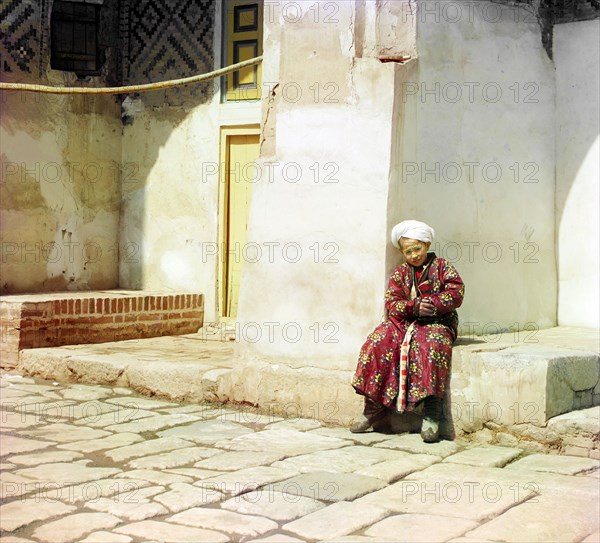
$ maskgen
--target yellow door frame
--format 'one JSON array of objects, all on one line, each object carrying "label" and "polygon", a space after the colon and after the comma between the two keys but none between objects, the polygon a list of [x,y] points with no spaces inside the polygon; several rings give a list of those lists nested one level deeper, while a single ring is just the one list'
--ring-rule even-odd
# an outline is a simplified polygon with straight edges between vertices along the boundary
[{"label": "yellow door frame", "polygon": [[218,252],[216,276],[217,280],[217,314],[221,322],[228,324],[233,324],[233,319],[224,316],[226,310],[228,250],[227,241],[228,237],[229,185],[228,165],[229,161],[229,141],[232,136],[255,135],[260,135],[260,125],[252,124],[251,125],[223,126],[220,131],[220,154],[218,212]]}]

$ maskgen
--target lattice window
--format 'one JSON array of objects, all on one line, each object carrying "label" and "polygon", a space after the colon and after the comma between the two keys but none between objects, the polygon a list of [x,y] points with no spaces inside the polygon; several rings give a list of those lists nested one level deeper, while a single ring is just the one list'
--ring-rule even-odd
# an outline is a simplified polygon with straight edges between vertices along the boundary
[{"label": "lattice window", "polygon": [[100,68],[100,58],[98,44],[98,31],[101,5],[93,3],[75,2],[60,0],[54,0],[51,16],[51,67],[55,69],[75,72],[82,75],[92,75],[97,74]]}]

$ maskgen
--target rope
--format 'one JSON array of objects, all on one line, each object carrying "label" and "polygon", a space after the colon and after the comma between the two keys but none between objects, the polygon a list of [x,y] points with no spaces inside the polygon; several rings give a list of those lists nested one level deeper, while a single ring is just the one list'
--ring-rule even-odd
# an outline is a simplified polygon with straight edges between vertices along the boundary
[{"label": "rope", "polygon": [[165,89],[212,79],[240,69],[260,63],[263,59],[263,55],[210,72],[194,76],[172,80],[138,85],[134,85],[118,87],[91,88],[87,87],[55,87],[43,85],[19,83],[10,83],[0,82],[0,90],[15,90],[31,92],[59,94],[124,94],[136,92],[145,92],[160,89]]}]

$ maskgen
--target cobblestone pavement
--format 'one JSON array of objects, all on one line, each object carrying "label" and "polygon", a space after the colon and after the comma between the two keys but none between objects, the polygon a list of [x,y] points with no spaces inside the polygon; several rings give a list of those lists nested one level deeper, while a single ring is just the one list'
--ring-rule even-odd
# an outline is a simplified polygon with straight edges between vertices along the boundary
[{"label": "cobblestone pavement", "polygon": [[80,385],[61,385],[7,374],[0,377],[2,412],[0,445],[1,479],[0,527],[2,543],[34,541],[50,543],[68,541],[102,542],[353,541],[413,541],[470,543],[492,541],[599,542],[599,461],[587,458],[533,454],[526,457],[518,448],[472,446],[447,441],[426,445],[418,435],[352,434],[346,429],[326,427],[311,419],[282,419],[229,408],[177,404],[136,396],[129,389]]}]

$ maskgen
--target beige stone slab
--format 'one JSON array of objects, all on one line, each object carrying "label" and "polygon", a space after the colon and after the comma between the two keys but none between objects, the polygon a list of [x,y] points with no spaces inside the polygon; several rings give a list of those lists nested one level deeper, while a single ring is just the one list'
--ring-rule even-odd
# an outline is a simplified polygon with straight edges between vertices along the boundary
[{"label": "beige stone slab", "polygon": [[161,437],[179,437],[198,444],[209,445],[213,445],[219,441],[232,439],[241,436],[253,433],[253,430],[236,423],[230,422],[222,422],[215,420],[207,420],[188,425],[182,426],[159,432],[157,435]]},{"label": "beige stone slab", "polygon": [[346,440],[351,440],[356,443],[363,445],[367,445],[391,439],[389,435],[376,432],[370,432],[359,434],[353,434],[346,428],[342,428],[322,427],[308,432],[309,435],[313,433]]},{"label": "beige stone slab", "polygon": [[83,441],[78,441],[60,445],[56,448],[74,451],[78,451],[83,453],[87,453],[110,449],[119,448],[143,441],[143,438],[137,434],[129,433],[118,433],[102,438]]},{"label": "beige stone slab", "polygon": [[596,531],[596,532],[591,534],[582,541],[581,543],[600,543],[600,531]]},{"label": "beige stone slab", "polygon": [[80,504],[104,498],[111,497],[115,500],[135,499],[133,498],[140,495],[145,496],[150,483],[146,481],[121,478],[107,478],[80,484],[56,488],[52,485],[40,488],[33,495],[39,495],[39,499],[55,501],[60,501],[71,504]]},{"label": "beige stone slab", "polygon": [[0,444],[0,455],[3,456],[14,454],[23,453],[47,448],[56,444],[55,442],[42,440],[28,439],[16,436],[8,435],[3,435]]},{"label": "beige stone slab", "polygon": [[380,479],[357,474],[319,471],[306,473],[278,482],[269,485],[261,489],[265,492],[282,492],[292,497],[301,496],[327,502],[350,501],[369,493],[374,492],[386,486],[385,482]]},{"label": "beige stone slab", "polygon": [[478,523],[474,521],[457,518],[452,518],[423,514],[406,514],[404,515],[395,515],[384,519],[365,530],[365,535],[381,539],[392,539],[401,533],[402,541],[409,543],[443,543],[449,539],[457,537],[477,527]]},{"label": "beige stone slab", "polygon": [[210,478],[194,483],[197,486],[204,488],[213,488],[223,493],[236,495],[254,490],[264,485],[284,480],[297,475],[297,471],[264,466],[248,468]]},{"label": "beige stone slab", "polygon": [[8,535],[9,536],[3,536],[1,539],[2,543],[35,543],[34,540]]},{"label": "beige stone slab", "polygon": [[394,482],[404,477],[409,474],[426,468],[433,464],[442,461],[441,457],[431,455],[406,453],[401,451],[395,451],[399,458],[397,459],[379,463],[368,467],[356,470],[355,474],[378,478],[390,483]]},{"label": "beige stone slab", "polygon": [[31,523],[70,513],[76,509],[74,506],[66,505],[60,502],[45,500],[17,500],[0,506],[0,530],[10,532],[27,525]]},{"label": "beige stone slab", "polygon": [[338,449],[352,444],[352,442],[326,436],[312,434],[307,440],[307,434],[296,430],[284,429],[276,430],[278,429],[266,430],[236,437],[228,441],[216,442],[215,447],[231,450],[274,452],[280,452],[290,456],[312,453],[317,451],[331,449]]},{"label": "beige stone slab", "polygon": [[123,519],[130,521],[139,521],[160,515],[167,514],[168,510],[161,505],[139,497],[134,493],[131,498],[120,499],[106,498],[86,502],[86,507],[93,510],[111,514]]},{"label": "beige stone slab", "polygon": [[523,453],[522,449],[514,448],[491,446],[477,447],[465,450],[447,457],[442,461],[447,462],[478,466],[493,467],[503,467],[511,461],[518,457]]},{"label": "beige stone slab", "polygon": [[198,405],[181,405],[177,407],[165,408],[159,410],[164,413],[175,414],[194,414],[200,417],[201,420],[205,420],[213,417],[207,417],[206,414],[208,410],[208,406]]},{"label": "beige stone slab", "polygon": [[10,398],[15,398],[24,397],[30,395],[29,391],[20,390],[15,388],[11,385],[7,385],[9,386],[3,388],[0,394],[0,398],[3,400]]},{"label": "beige stone slab", "polygon": [[195,467],[212,470],[227,471],[236,470],[258,466],[269,465],[283,458],[285,454],[279,453],[273,453],[249,451],[250,452],[240,451],[232,451],[230,452],[222,452],[209,458],[196,463]]},{"label": "beige stone slab", "polygon": [[438,456],[444,458],[458,452],[460,447],[454,441],[442,441],[435,443],[424,443],[419,434],[402,434],[374,444],[374,447],[387,448],[401,450],[412,453],[423,454],[428,454]]},{"label": "beige stone slab", "polygon": [[199,420],[195,416],[187,414],[172,414],[170,415],[157,415],[149,417],[140,418],[140,419],[125,423],[112,425],[105,427],[106,430],[117,432],[131,432],[136,433],[149,432],[153,432],[174,426]]},{"label": "beige stone slab", "polygon": [[112,396],[113,394],[112,390],[108,388],[80,385],[72,385],[71,387],[60,392],[63,398],[69,400],[86,401],[101,400]]},{"label": "beige stone slab", "polygon": [[81,540],[81,543],[129,543],[134,540],[128,536],[106,531],[95,531],[88,535],[85,539]]},{"label": "beige stone slab", "polygon": [[269,519],[263,517],[247,515],[243,515],[229,511],[212,509],[206,509],[195,507],[169,517],[167,521],[205,529],[220,530],[231,535],[253,537],[257,536],[278,528],[278,524]]},{"label": "beige stone slab", "polygon": [[231,540],[227,535],[212,530],[208,530],[185,526],[168,522],[163,522],[150,520],[146,520],[119,527],[112,531],[119,534],[125,534],[146,541],[157,541],[163,543],[226,543]]},{"label": "beige stone slab", "polygon": [[123,462],[134,458],[161,453],[192,446],[194,443],[175,437],[167,437],[149,440],[145,440],[141,443],[117,448],[104,453],[115,462]]},{"label": "beige stone slab", "polygon": [[49,463],[64,462],[68,462],[83,458],[83,455],[77,452],[67,451],[46,451],[42,452],[11,456],[11,461],[19,465],[32,466]]},{"label": "beige stone slab", "polygon": [[56,423],[46,425],[40,429],[22,431],[23,435],[29,436],[33,438],[43,438],[60,443],[88,440],[102,438],[111,434],[107,431],[79,426],[63,423]]},{"label": "beige stone slab", "polygon": [[299,539],[285,534],[280,533],[276,533],[272,535],[264,538],[262,538],[249,540],[248,543],[304,543],[304,540]]},{"label": "beige stone slab", "polygon": [[270,424],[268,429],[272,430],[275,429],[291,429],[300,431],[304,431],[313,430],[322,427],[322,425],[318,420],[312,419],[296,418],[298,419],[291,419],[283,420],[279,422],[275,422]]},{"label": "beige stone slab", "polygon": [[111,388],[112,392],[112,396],[133,396],[134,394],[133,390],[123,387],[113,387]]},{"label": "beige stone slab", "polygon": [[121,520],[114,516],[104,513],[79,513],[65,516],[60,519],[46,523],[36,529],[33,533],[33,537],[41,541],[49,543],[62,543],[66,541],[76,541],[81,539],[85,535],[93,531],[110,529],[119,524]]},{"label": "beige stone slab", "polygon": [[262,488],[255,491],[236,496],[222,503],[221,508],[243,514],[263,516],[279,522],[288,522],[311,513],[326,506],[325,504],[317,500],[299,495],[295,495],[267,489],[268,488]]},{"label": "beige stone slab", "polygon": [[38,401],[20,404],[15,410],[20,413],[34,414],[38,416],[42,419],[47,419],[51,421],[69,418],[72,418],[70,414],[72,409],[76,404],[76,402],[72,400],[61,400],[61,399],[46,401],[49,398],[45,398],[42,402]]},{"label": "beige stone slab", "polygon": [[136,469],[164,469],[187,465],[214,455],[219,453],[219,451],[200,447],[190,447],[164,453],[157,455],[148,456],[135,459],[127,463],[128,467]]},{"label": "beige stone slab", "polygon": [[244,425],[263,426],[285,420],[283,418],[272,415],[265,415],[242,408],[243,409],[237,409],[233,411],[220,413],[213,418],[221,422],[229,421]]},{"label": "beige stone slab", "polygon": [[509,510],[499,517],[493,519],[465,535],[474,539],[479,538],[519,543],[525,541],[533,543],[553,541],[568,542],[575,542],[580,541],[591,533],[598,530],[600,523],[598,513],[600,505],[597,497],[592,500],[586,497],[568,496],[547,496],[543,495],[519,505]]},{"label": "beige stone slab", "polygon": [[506,470],[513,470],[540,471],[572,475],[596,469],[600,466],[600,461],[588,458],[569,456],[534,454],[516,461],[508,466]]},{"label": "beige stone slab", "polygon": [[364,504],[358,504],[354,502],[338,502],[282,526],[284,530],[292,532],[304,538],[320,540],[330,539],[346,535],[361,529],[378,521],[388,514],[387,510],[374,505]]},{"label": "beige stone slab", "polygon": [[175,483],[168,486],[170,490],[155,497],[154,500],[164,505],[171,513],[176,513],[192,507],[201,506],[221,501],[224,497],[222,493],[215,489],[199,487],[184,483]]},{"label": "beige stone slab", "polygon": [[5,431],[9,429],[26,429],[40,426],[43,424],[47,423],[47,420],[40,417],[36,414],[29,414],[19,413],[15,411],[4,411],[2,414],[2,420],[0,426],[1,429]]},{"label": "beige stone slab", "polygon": [[398,543],[399,539],[391,539],[371,537],[364,535],[347,535],[345,536],[335,537],[335,538],[324,540],[317,543],[389,543]]},{"label": "beige stone slab", "polygon": [[149,470],[132,470],[120,474],[120,477],[143,480],[158,485],[167,485],[177,483],[189,483],[193,482],[192,477],[159,471]]},{"label": "beige stone slab", "polygon": [[207,470],[196,468],[175,468],[165,470],[165,472],[170,473],[178,474],[190,477],[197,480],[201,480],[216,476],[224,474],[222,472],[211,470]]},{"label": "beige stone slab", "polygon": [[117,405],[115,410],[110,412],[99,415],[84,417],[73,421],[75,425],[97,428],[103,428],[117,424],[130,423],[145,418],[156,416],[155,411],[145,410],[139,410],[135,408],[129,408],[119,405]]},{"label": "beige stone slab", "polygon": [[[0,462],[0,472],[10,471],[11,470],[17,467],[16,465],[11,463],[5,462]],[[1,436],[0,438],[1,440]]]},{"label": "beige stone slab", "polygon": [[172,408],[177,407],[177,404],[169,402],[145,398],[137,396],[126,396],[122,397],[113,397],[106,400],[109,403],[124,406],[134,406],[138,409],[147,409],[151,410],[155,409]]},{"label": "beige stone slab", "polygon": [[120,473],[121,469],[113,468],[90,467],[86,465],[91,460],[80,460],[80,461],[68,463],[50,463],[39,466],[17,470],[15,474],[23,476],[46,485],[57,485],[61,486],[70,485],[101,479]]},{"label": "beige stone slab", "polygon": [[319,451],[303,455],[296,456],[274,463],[272,467],[277,467],[293,469],[303,473],[318,471],[345,472],[350,473],[369,466],[382,462],[395,460],[399,456],[398,451],[387,449],[381,449],[373,447],[359,446],[352,445],[346,447],[330,450]]}]

